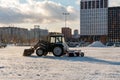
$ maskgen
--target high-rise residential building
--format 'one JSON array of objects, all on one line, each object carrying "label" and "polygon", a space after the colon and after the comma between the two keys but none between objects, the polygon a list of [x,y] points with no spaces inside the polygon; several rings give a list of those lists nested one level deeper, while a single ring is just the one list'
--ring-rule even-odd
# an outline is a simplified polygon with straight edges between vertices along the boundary
[{"label": "high-rise residential building", "polygon": [[64,34],[65,40],[68,41],[72,36],[72,32],[71,28],[67,27],[63,27],[62,30],[62,34]]},{"label": "high-rise residential building", "polygon": [[33,38],[38,40],[42,38],[43,36],[47,36],[49,33],[47,29],[40,29],[40,27],[34,27],[34,29],[32,29],[28,32],[30,32],[30,38]]},{"label": "high-rise residential building", "polygon": [[108,10],[108,41],[115,42],[116,42],[120,41],[120,7],[109,7]]},{"label": "high-rise residential building", "polygon": [[34,41],[37,40],[37,41],[42,38],[47,36],[49,33],[47,29],[40,29],[39,27],[35,27],[34,29],[29,30],[24,28],[12,27],[8,26],[10,27],[0,27],[0,42],[4,42],[9,43],[13,42],[14,43],[26,43],[31,40],[31,41],[34,40]]},{"label": "high-rise residential building", "polygon": [[28,35],[28,29],[22,28],[13,27],[9,26],[10,27],[0,27],[0,42],[7,42],[5,43],[15,42],[16,43],[25,41],[29,38]]},{"label": "high-rise residential building", "polygon": [[80,34],[82,39],[85,40],[97,40],[104,39],[104,37],[108,35],[108,0],[81,0],[81,5],[80,9],[81,7],[80,14]]}]

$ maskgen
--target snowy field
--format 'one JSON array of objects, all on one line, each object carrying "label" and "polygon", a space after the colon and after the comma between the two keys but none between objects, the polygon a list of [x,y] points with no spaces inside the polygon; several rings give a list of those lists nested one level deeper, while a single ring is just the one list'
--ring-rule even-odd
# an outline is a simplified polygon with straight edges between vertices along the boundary
[{"label": "snowy field", "polygon": [[110,48],[95,48],[89,47],[81,48],[77,48],[75,49],[80,49],[85,52],[85,57],[81,58],[82,57],[65,57],[67,56],[59,57],[55,57],[52,55],[50,55],[50,54],[45,57],[37,57],[35,54],[30,57],[24,57],[22,56],[24,49],[28,48],[30,47],[22,47],[8,46],[8,47],[0,49],[0,80],[120,80],[120,48],[108,47]]}]

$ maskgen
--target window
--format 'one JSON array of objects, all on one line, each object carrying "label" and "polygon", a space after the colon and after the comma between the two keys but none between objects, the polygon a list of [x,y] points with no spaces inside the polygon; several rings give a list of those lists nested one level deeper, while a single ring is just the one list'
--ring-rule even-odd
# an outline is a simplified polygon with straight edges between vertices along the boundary
[{"label": "window", "polygon": [[99,1],[96,1],[96,8],[99,8]]},{"label": "window", "polygon": [[91,1],[89,1],[88,4],[88,9],[91,9]]},{"label": "window", "polygon": [[100,3],[100,8],[103,8],[103,0],[101,0]]},{"label": "window", "polygon": [[81,2],[81,9],[85,8],[84,7],[84,4],[83,3],[85,2]]},{"label": "window", "polygon": [[60,37],[56,37],[56,43],[62,43],[62,38]]},{"label": "window", "polygon": [[54,43],[55,43],[55,37],[51,37],[51,41],[49,42]]},{"label": "window", "polygon": [[85,9],[87,9],[87,2],[85,2]]},{"label": "window", "polygon": [[104,8],[107,8],[108,4],[108,0],[104,0]]},{"label": "window", "polygon": [[95,1],[92,1],[92,8],[95,8]]}]

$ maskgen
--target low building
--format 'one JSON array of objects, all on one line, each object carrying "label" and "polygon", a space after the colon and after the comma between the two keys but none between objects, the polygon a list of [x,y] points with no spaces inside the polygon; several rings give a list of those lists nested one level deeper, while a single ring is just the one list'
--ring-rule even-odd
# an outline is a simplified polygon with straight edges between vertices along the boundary
[{"label": "low building", "polygon": [[74,31],[73,38],[78,39],[79,38],[79,34],[77,29],[75,30]]},{"label": "low building", "polygon": [[72,39],[72,32],[71,28],[67,27],[63,27],[62,30],[62,34],[64,34],[66,42],[67,40],[68,42],[71,37]]}]

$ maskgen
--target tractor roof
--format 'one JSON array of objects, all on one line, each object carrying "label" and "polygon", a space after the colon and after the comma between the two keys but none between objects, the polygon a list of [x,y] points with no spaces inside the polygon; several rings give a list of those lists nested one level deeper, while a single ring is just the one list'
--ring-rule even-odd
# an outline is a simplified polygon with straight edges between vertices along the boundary
[{"label": "tractor roof", "polygon": [[63,37],[65,36],[61,33],[50,33],[49,36],[54,37]]}]

